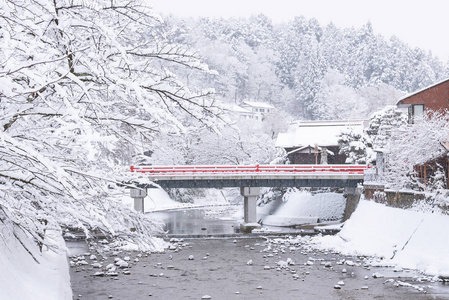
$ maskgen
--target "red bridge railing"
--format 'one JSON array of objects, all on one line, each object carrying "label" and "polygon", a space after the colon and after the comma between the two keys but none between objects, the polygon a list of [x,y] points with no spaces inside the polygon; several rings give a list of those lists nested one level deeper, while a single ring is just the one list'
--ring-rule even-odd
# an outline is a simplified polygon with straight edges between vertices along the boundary
[{"label": "red bridge railing", "polygon": [[362,174],[371,166],[367,165],[260,165],[255,165],[189,165],[167,166],[130,166],[131,172],[142,173],[155,176],[162,175],[182,176],[183,175],[189,176],[196,175],[245,175],[260,174],[258,175],[305,173],[334,173],[357,174]]}]

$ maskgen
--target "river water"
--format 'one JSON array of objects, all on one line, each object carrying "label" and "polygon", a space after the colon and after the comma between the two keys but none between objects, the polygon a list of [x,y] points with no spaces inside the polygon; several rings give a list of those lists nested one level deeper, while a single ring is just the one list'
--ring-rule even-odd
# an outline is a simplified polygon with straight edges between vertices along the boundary
[{"label": "river water", "polygon": [[[300,245],[285,244],[275,243],[260,237],[234,238],[203,238],[178,240],[170,244],[175,246],[162,253],[143,254],[125,251],[93,261],[85,257],[89,264],[72,267],[70,271],[74,300],[101,300],[110,299],[117,300],[166,299],[170,300],[189,299],[211,299],[220,300],[231,299],[244,300],[301,299],[310,300],[385,299],[407,300],[414,299],[449,299],[449,289],[444,283],[436,282],[412,270],[405,270],[398,272],[388,268],[364,267],[364,257],[349,257],[323,251],[316,251]],[[103,268],[94,268],[94,263],[100,263],[103,267],[113,263],[117,258],[125,259],[130,258],[129,268],[118,269],[115,276],[95,276]]]},{"label": "river water", "polygon": [[[222,299],[269,300],[277,298],[286,299],[403,299],[449,299],[449,287],[444,283],[435,281],[413,270],[404,270],[397,272],[391,268],[364,267],[363,257],[350,257],[311,249],[306,246],[297,245],[293,249],[282,244],[274,244],[267,238],[239,234],[239,225],[241,221],[243,206],[220,206],[214,207],[176,210],[148,213],[149,217],[164,221],[167,234],[184,236],[187,238],[174,242],[177,247],[168,249],[166,253],[144,254],[126,251],[104,257],[98,261],[103,267],[114,262],[118,258],[131,257],[130,264],[128,269],[119,269],[116,276],[97,276],[93,274],[103,270],[93,267],[95,261],[89,261],[87,251],[91,251],[81,242],[72,242],[67,244],[73,255],[82,255],[88,261],[88,265],[76,265],[70,269],[74,299],[83,300],[124,299],[201,299],[206,295],[211,295],[213,299]],[[278,262],[292,260],[297,263],[281,270]],[[299,229],[279,228],[264,228],[265,231],[290,231]],[[230,238],[209,238],[228,234],[234,236]],[[201,235],[205,237],[192,239],[186,237]],[[355,262],[338,265],[338,261]],[[374,273],[381,274],[381,278],[374,278]]]},{"label": "river water", "polygon": [[[226,205],[222,206],[214,206],[198,208],[180,209],[158,212],[151,212],[146,214],[151,218],[163,221],[165,225],[163,230],[169,235],[227,235],[240,233],[240,225],[243,221],[243,206],[239,205]],[[261,229],[257,232],[266,233],[298,233],[305,230],[295,228],[267,226],[262,225]]]},{"label": "river water", "polygon": [[243,210],[243,207],[239,206],[218,206],[216,207],[181,209],[159,212],[146,213],[150,217],[165,222],[164,231],[171,235],[197,235],[204,234],[208,235],[213,234],[231,234],[239,232],[239,221],[234,216],[239,210]]}]

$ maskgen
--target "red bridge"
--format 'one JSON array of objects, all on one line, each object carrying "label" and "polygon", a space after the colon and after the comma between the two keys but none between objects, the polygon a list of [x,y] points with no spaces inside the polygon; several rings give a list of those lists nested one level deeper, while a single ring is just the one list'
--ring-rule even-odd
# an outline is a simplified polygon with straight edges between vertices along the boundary
[{"label": "red bridge", "polygon": [[134,205],[136,210],[144,211],[144,199],[146,195],[146,188],[160,187],[165,188],[208,188],[241,187],[241,194],[244,198],[244,223],[241,230],[248,231],[258,227],[256,209],[257,198],[261,187],[335,187],[344,188],[347,195],[351,194],[357,197],[356,187],[364,181],[364,172],[371,166],[365,165],[257,165],[195,165],[173,166],[131,166],[131,172],[135,173],[136,181],[143,182],[139,178],[149,183],[144,184],[140,183],[135,185],[140,188],[131,190],[131,195],[134,199]]}]

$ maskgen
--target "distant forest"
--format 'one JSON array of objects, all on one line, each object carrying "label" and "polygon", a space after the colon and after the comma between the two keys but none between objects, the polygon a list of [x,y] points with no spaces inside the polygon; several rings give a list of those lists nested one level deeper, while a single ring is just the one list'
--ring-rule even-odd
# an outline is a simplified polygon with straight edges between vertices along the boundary
[{"label": "distant forest", "polygon": [[432,84],[448,76],[448,65],[420,48],[413,48],[394,36],[388,39],[374,32],[370,22],[360,28],[338,28],[332,23],[322,27],[316,20],[297,17],[287,23],[275,24],[267,17],[262,14],[248,18],[212,19],[207,18],[185,19],[169,16],[165,17],[164,29],[170,42],[184,44],[197,52],[210,69],[216,70],[217,74],[198,75],[194,72],[189,73],[184,70],[173,70],[190,86],[214,89],[218,100],[237,103],[248,100],[268,102],[287,112],[295,118],[317,120],[359,118],[367,118],[374,112],[394,103],[406,93],[411,92]]}]

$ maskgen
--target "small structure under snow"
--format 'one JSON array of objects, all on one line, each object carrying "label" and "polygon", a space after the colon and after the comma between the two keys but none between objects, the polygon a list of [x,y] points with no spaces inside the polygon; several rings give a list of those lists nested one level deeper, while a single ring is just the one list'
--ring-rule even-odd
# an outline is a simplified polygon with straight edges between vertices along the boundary
[{"label": "small structure under snow", "polygon": [[288,132],[283,133],[279,133],[275,146],[285,149],[289,159],[292,164],[344,164],[346,160],[346,156],[339,153],[338,137],[343,130],[349,129],[356,133],[362,133],[366,122],[362,120],[352,120],[350,121],[296,121],[292,123]]}]

